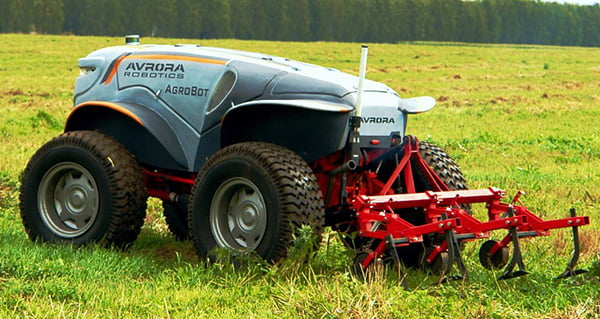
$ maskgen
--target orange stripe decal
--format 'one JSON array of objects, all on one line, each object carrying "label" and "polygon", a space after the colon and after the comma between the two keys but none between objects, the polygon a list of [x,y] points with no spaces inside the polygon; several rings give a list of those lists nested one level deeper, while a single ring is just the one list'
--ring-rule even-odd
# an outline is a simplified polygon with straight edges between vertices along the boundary
[{"label": "orange stripe decal", "polygon": [[228,62],[227,61],[214,59],[196,57],[186,56],[173,55],[157,54],[152,54],[142,55],[139,54],[135,55],[129,55],[123,56],[117,60],[109,74],[104,83],[106,85],[110,83],[115,75],[120,64],[126,59],[138,59],[161,60],[170,60],[190,62],[211,64],[224,65]]},{"label": "orange stripe decal", "polygon": [[192,62],[224,65],[228,62],[224,60],[220,60],[205,58],[186,56],[170,55],[158,54],[154,55],[151,54],[147,55],[130,55],[125,57],[128,59],[145,59],[168,60],[172,60]]},{"label": "orange stripe decal", "polygon": [[127,116],[135,121],[143,127],[144,124],[139,117],[132,112],[126,108],[122,106],[115,103],[108,102],[102,101],[89,101],[78,105],[74,107],[68,116],[67,123],[68,123],[72,115],[77,111],[87,106],[96,106],[105,107],[114,110]]},{"label": "orange stripe decal", "polygon": [[119,65],[127,56],[123,56],[119,58],[114,65],[109,75],[105,81],[104,83],[105,85],[109,84],[116,73]]}]

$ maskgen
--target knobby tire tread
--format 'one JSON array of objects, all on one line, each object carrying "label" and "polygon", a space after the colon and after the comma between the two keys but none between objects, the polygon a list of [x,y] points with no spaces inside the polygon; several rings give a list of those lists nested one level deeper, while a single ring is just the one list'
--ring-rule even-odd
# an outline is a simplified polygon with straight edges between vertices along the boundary
[{"label": "knobby tire tread", "polygon": [[[247,142],[232,145],[223,149],[214,155],[204,164],[192,189],[192,194],[196,194],[202,176],[216,164],[229,158],[235,158],[242,157],[262,167],[276,184],[276,190],[281,206],[280,214],[284,220],[279,224],[282,228],[282,237],[277,240],[277,244],[273,254],[269,259],[274,262],[286,256],[289,248],[297,230],[304,225],[308,225],[312,228],[313,234],[319,238],[323,231],[324,225],[324,216],[322,194],[316,178],[311,169],[301,157],[292,151],[281,146],[260,142]],[[206,254],[197,244],[194,231],[190,231],[190,237],[200,255]],[[190,225],[193,213],[190,207],[188,218]],[[194,205],[192,200],[189,205]]]},{"label": "knobby tire tread", "polygon": [[62,134],[52,139],[38,150],[30,160],[22,176],[20,195],[20,213],[28,236],[33,240],[39,240],[39,234],[34,233],[27,223],[24,215],[28,213],[25,208],[26,181],[32,169],[48,152],[65,147],[73,147],[84,151],[92,155],[94,159],[100,162],[103,169],[108,178],[109,186],[112,191],[111,214],[105,234],[100,238],[96,238],[92,240],[102,240],[108,245],[123,247],[134,241],[140,232],[146,215],[146,203],[147,195],[140,166],[130,153],[118,142],[109,136],[93,131],[70,131]]},{"label": "knobby tire tread", "polygon": [[[460,168],[453,158],[440,148],[430,143],[422,141],[419,141],[419,151],[421,155],[429,165],[449,188],[451,190],[459,190],[468,189],[466,181]],[[421,180],[426,180],[421,173]],[[416,172],[420,174],[420,171]]]}]

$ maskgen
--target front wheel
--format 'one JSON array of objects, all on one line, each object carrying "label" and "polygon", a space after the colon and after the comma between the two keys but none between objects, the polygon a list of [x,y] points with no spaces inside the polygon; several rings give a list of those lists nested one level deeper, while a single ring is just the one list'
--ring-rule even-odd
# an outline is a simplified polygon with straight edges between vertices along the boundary
[{"label": "front wheel", "polygon": [[139,234],[145,215],[147,197],[140,167],[128,151],[115,140],[100,133],[89,131],[75,131],[63,134],[51,140],[36,152],[29,162],[23,174],[20,191],[20,212],[26,232],[32,240],[71,243],[77,245],[103,240],[112,245],[123,246],[133,242]]},{"label": "front wheel", "polygon": [[235,251],[255,251],[260,257],[273,262],[285,256],[300,228],[305,225],[312,228],[313,234],[320,235],[324,221],[324,216],[322,196],[316,178],[304,160],[288,149],[269,143],[249,142],[232,145],[218,152],[208,160],[199,174],[193,187],[188,219],[190,224],[191,238],[199,255],[206,256],[215,248],[223,248]]}]

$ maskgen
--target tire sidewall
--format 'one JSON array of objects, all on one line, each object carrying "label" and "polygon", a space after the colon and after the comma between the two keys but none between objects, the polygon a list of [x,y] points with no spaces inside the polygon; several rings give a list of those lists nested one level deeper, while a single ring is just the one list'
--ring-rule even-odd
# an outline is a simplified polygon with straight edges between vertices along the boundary
[{"label": "tire sidewall", "polygon": [[179,209],[176,204],[163,200],[163,214],[169,230],[172,234],[177,240],[182,241],[189,239],[189,229],[187,221],[187,211]]},{"label": "tire sidewall", "polygon": [[282,217],[279,213],[281,208],[279,195],[276,190],[276,185],[270,175],[259,163],[248,157],[234,157],[229,156],[223,158],[212,166],[202,175],[196,193],[192,201],[191,222],[191,231],[195,233],[196,242],[200,252],[210,252],[218,246],[211,227],[210,216],[210,209],[213,198],[219,186],[228,180],[235,177],[242,177],[248,179],[257,187],[264,199],[267,212],[267,223],[264,235],[260,243],[254,251],[260,256],[267,260],[273,259],[278,242],[281,238],[281,223]]},{"label": "tire sidewall", "polygon": [[[52,147],[39,156],[34,156],[34,160],[29,164],[28,176],[24,176],[24,184],[22,188],[25,212],[33,212],[21,215],[28,228],[31,239],[55,242],[71,242],[77,246],[91,241],[100,241],[106,233],[111,217],[112,196],[109,179],[102,164],[93,154],[86,150],[75,146],[64,146],[60,145]],[[45,174],[55,165],[68,162],[76,163],[87,169],[94,179],[98,188],[99,204],[97,214],[92,226],[82,235],[71,238],[63,237],[53,232],[41,216],[38,200],[39,187]]]}]

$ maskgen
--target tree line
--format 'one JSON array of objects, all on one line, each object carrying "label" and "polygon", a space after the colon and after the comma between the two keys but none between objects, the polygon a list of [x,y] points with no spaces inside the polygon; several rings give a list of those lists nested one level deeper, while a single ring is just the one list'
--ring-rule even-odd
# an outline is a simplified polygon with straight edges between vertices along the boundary
[{"label": "tree line", "polygon": [[132,33],[148,36],[192,38],[227,38],[294,41],[354,41],[358,42],[445,41],[488,43],[543,44],[594,46],[600,46],[600,5],[587,6],[542,2],[538,0],[127,0],[0,0],[0,32],[122,36]]}]

